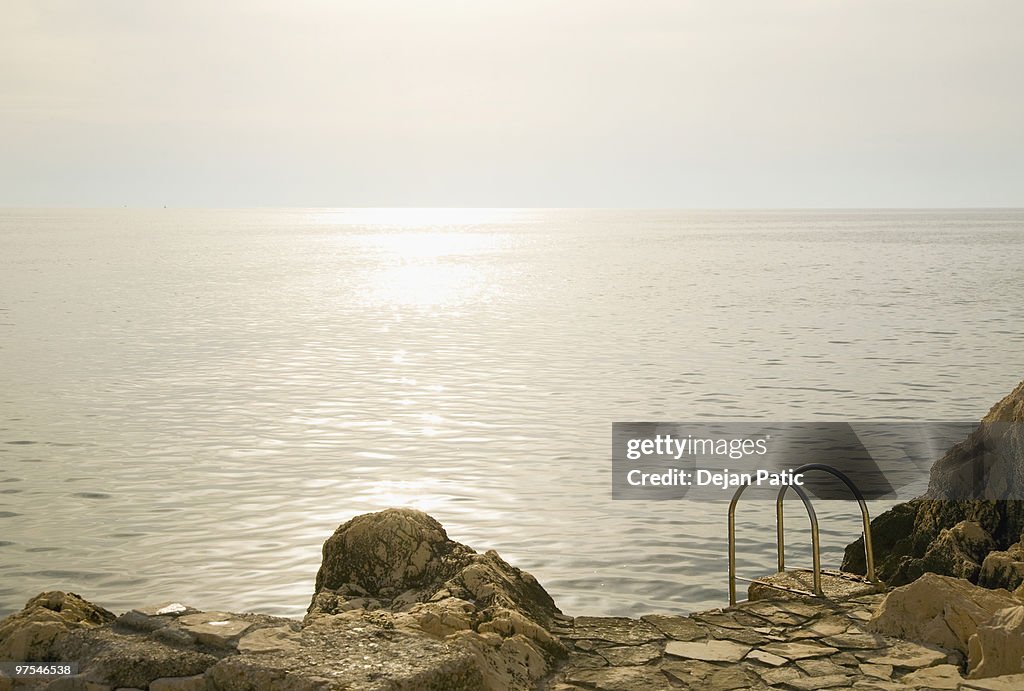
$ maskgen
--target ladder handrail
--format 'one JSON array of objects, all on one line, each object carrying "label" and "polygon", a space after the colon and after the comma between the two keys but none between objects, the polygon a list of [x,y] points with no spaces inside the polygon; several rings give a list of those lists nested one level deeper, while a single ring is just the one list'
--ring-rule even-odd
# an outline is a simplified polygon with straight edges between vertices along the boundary
[{"label": "ladder handrail", "polygon": [[[808,513],[811,529],[813,569],[813,580],[814,594],[818,596],[824,596],[821,585],[820,551],[819,534],[817,517],[809,498],[800,486],[793,485],[793,489],[801,499]],[[735,512],[738,501],[744,490],[748,487],[750,483],[743,483],[735,492],[729,506],[728,517],[728,547],[729,577],[729,592],[730,606],[734,606],[736,602],[736,564],[735,541]],[[781,496],[777,502],[781,501]]]},{"label": "ladder handrail", "polygon": [[[793,470],[794,475],[802,474],[811,470],[818,470],[826,472],[841,480],[850,490],[859,503],[864,527],[863,531],[866,562],[867,578],[869,582],[878,584],[875,574],[870,519],[865,499],[860,491],[850,479],[845,474],[829,465],[817,463],[810,463]],[[777,527],[778,567],[779,572],[784,572],[784,550],[783,501],[786,493],[790,486],[785,484],[779,491],[776,503]],[[793,490],[799,490],[798,486],[793,485]]]}]

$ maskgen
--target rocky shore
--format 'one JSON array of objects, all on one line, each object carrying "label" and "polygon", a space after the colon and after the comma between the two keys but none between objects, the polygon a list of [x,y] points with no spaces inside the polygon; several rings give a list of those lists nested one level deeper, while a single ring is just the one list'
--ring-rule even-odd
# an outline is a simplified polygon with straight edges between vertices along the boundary
[{"label": "rocky shore", "polygon": [[[326,541],[311,603],[303,620],[202,610],[167,601],[116,615],[71,593],[43,592],[0,623],[0,661],[75,663],[72,673],[47,677],[16,676],[8,667],[0,676],[0,690],[41,687],[53,691],[104,691],[123,688],[174,691],[277,689],[289,691],[369,690],[448,690],[635,691],[658,689],[921,689],[1024,690],[1024,549],[1020,503],[944,498],[958,476],[1012,484],[1024,476],[1024,438],[1013,436],[996,440],[1015,455],[993,464],[989,454],[994,429],[985,425],[936,464],[930,496],[897,507],[872,522],[883,577],[900,586],[886,592],[850,593],[843,597],[805,598],[763,588],[751,590],[749,600],[734,607],[689,615],[653,614],[639,618],[565,616],[537,580],[492,552],[480,553],[449,539],[442,526],[427,514],[405,508],[353,517]],[[985,417],[988,422],[1024,422],[1024,382]],[[849,547],[845,567],[856,571],[860,542]],[[1003,435],[1017,435],[1017,426],[998,427]]]},{"label": "rocky shore", "polygon": [[989,590],[957,578],[929,575],[894,591],[842,599],[754,599],[732,608],[689,615],[654,614],[638,619],[564,616],[535,578],[503,561],[495,552],[480,554],[448,538],[440,524],[420,511],[394,509],[353,518],[328,539],[309,612],[302,621],[260,615],[200,611],[179,603],[162,603],[116,615],[71,593],[42,593],[0,624],[0,660],[78,663],[77,674],[49,679],[0,677],[0,690],[41,687],[53,691],[103,691],[128,688],[167,691],[282,689],[292,691],[350,689],[383,690],[515,689],[633,691],[682,688],[725,689],[1024,689],[1024,591]]}]

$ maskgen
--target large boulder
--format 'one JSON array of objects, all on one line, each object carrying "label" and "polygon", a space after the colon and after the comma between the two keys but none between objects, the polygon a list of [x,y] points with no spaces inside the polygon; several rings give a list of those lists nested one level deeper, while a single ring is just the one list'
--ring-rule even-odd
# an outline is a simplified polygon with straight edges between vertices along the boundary
[{"label": "large boulder", "polygon": [[[967,439],[951,448],[931,469],[928,491],[923,497],[896,506],[871,521],[877,575],[888,584],[898,586],[911,582],[925,573],[939,573],[979,582],[987,556],[994,551],[1009,550],[1024,534],[1024,432],[1024,381],[993,407]],[[865,574],[863,540],[859,539],[846,548],[842,569],[854,573]],[[1006,571],[1006,563],[993,563],[988,571],[993,574],[990,583],[1004,585],[995,578],[995,571]]]},{"label": "large boulder", "polygon": [[969,642],[980,626],[986,623],[1000,610],[1021,604],[1009,593],[1002,590],[991,590],[979,587],[966,580],[928,573],[910,584],[895,589],[886,596],[868,625],[871,630],[887,635],[957,650],[966,656],[969,651]]},{"label": "large boulder", "polygon": [[306,618],[307,625],[322,617],[346,614],[384,621],[402,630],[418,630],[473,653],[481,670],[486,689],[528,689],[547,673],[555,660],[565,656],[565,648],[548,630],[561,614],[549,595],[531,575],[506,563],[495,551],[482,554],[449,539],[441,524],[426,514],[410,509],[390,509],[380,512],[358,516],[339,527],[325,545],[315,591]]},{"label": "large boulder", "polygon": [[57,591],[43,592],[28,601],[24,609],[0,621],[0,660],[33,661],[54,661],[52,649],[57,642],[70,631],[81,628],[91,628],[112,622],[115,618],[114,614],[85,600],[76,594]]},{"label": "large boulder", "polygon": [[983,625],[979,626],[976,634],[970,641],[969,667],[971,679],[1023,673],[1024,669],[1024,606],[1019,605],[1001,610]]},{"label": "large boulder", "polygon": [[1006,590],[982,588],[965,580],[929,573],[910,584],[895,589],[887,595],[866,628],[886,635],[959,651],[967,660],[968,676],[973,679],[1024,673],[1024,605]]}]

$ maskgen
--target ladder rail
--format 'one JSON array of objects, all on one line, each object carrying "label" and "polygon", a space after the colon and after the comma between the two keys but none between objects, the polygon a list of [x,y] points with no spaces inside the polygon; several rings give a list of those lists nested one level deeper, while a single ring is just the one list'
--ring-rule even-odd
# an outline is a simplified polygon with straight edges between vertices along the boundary
[{"label": "ladder rail", "polygon": [[[820,543],[817,517],[810,499],[805,491],[798,485],[784,485],[780,490],[776,500],[778,567],[780,573],[785,572],[784,502],[787,491],[791,488],[799,496],[807,511],[811,528],[814,596],[825,597],[821,585]],[[873,548],[869,512],[863,495],[853,482],[845,474],[829,465],[817,463],[809,463],[801,466],[793,471],[794,476],[815,470],[829,473],[844,483],[857,500],[861,510],[866,563],[867,581],[878,586],[880,582],[875,575]],[[728,512],[728,540],[729,600],[730,606],[736,606],[736,574],[735,515],[738,502],[749,483],[744,483],[738,487],[731,500]]]},{"label": "ladder rail", "polygon": [[[801,499],[808,514],[811,529],[814,595],[824,597],[821,585],[820,543],[817,515],[809,498],[802,488],[794,485],[793,489]],[[736,507],[743,492],[750,484],[745,482],[735,492],[729,506],[728,517],[728,556],[729,578],[729,594],[730,606],[734,606],[737,602],[736,595],[736,559],[735,536],[735,517]]]},{"label": "ladder rail", "polygon": [[[873,548],[869,512],[863,495],[850,478],[837,469],[825,464],[811,463],[799,467],[793,471],[794,475],[813,470],[823,471],[832,475],[844,483],[850,490],[858,502],[862,517],[867,577],[868,581],[875,584],[879,582],[875,574]],[[786,493],[790,486],[784,486],[780,489],[776,502],[777,528],[778,568],[779,572],[785,571],[783,513],[783,503]]]}]

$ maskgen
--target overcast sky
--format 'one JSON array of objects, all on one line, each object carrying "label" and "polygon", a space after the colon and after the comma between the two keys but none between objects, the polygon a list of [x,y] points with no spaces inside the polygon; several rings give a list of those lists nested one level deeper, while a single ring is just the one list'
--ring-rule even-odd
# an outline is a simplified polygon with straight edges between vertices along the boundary
[{"label": "overcast sky", "polygon": [[516,206],[753,207],[1024,206],[1024,3],[1019,0],[461,0],[240,0],[153,2],[137,0],[0,0],[0,204],[10,206]]}]

